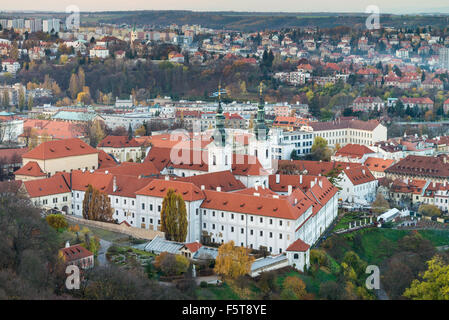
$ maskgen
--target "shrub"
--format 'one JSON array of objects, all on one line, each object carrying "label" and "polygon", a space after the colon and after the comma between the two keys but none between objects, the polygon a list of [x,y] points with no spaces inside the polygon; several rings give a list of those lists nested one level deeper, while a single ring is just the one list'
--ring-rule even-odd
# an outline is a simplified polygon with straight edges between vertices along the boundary
[{"label": "shrub", "polygon": [[208,286],[207,282],[205,281],[201,281],[200,286],[202,288],[207,288]]},{"label": "shrub", "polygon": [[46,217],[46,219],[47,223],[53,228],[57,230],[63,230],[68,228],[68,224],[65,218],[62,214],[51,214]]}]

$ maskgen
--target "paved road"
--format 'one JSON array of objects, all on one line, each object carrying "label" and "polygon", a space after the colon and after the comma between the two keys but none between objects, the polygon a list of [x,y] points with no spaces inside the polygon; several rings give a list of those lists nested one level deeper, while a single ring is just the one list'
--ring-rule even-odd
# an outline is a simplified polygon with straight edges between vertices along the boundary
[{"label": "paved road", "polygon": [[97,259],[100,266],[105,266],[109,264],[109,262],[106,257],[106,253],[108,250],[108,249],[112,244],[112,242],[107,241],[103,239],[100,239],[100,246],[101,246],[98,253]]},{"label": "paved road", "polygon": [[210,284],[217,284],[218,277],[217,275],[214,275],[210,276],[196,277],[195,280],[198,286],[201,282],[203,282],[204,281]]}]

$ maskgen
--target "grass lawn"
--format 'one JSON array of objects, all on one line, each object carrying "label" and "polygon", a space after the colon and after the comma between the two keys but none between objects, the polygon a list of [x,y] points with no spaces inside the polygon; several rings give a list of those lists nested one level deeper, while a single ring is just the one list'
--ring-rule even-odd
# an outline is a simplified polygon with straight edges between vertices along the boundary
[{"label": "grass lawn", "polygon": [[107,230],[95,227],[72,222],[68,220],[69,225],[74,225],[78,224],[80,228],[87,227],[92,233],[100,238],[110,242],[128,242],[129,244],[130,239],[128,235]]},{"label": "grass lawn", "polygon": [[[378,249],[383,240],[391,241],[393,244],[412,232],[411,230],[402,230],[382,228],[375,228],[369,229],[361,230],[345,235],[345,237],[348,241],[349,244],[361,258],[369,263],[380,263],[384,258],[385,253]],[[443,230],[419,230],[418,232],[426,239],[432,242],[433,246],[438,246],[449,245],[449,231]],[[358,233],[362,233],[362,244],[363,250],[354,248],[353,237]]]},{"label": "grass lawn", "polygon": [[358,224],[361,219],[363,221],[365,219],[360,218],[361,215],[365,215],[363,213],[355,212],[348,212],[344,214],[344,215],[339,221],[335,227],[334,230],[347,229],[349,228],[349,222],[353,222],[357,220]]},{"label": "grass lawn", "polygon": [[208,287],[206,288],[197,288],[196,292],[197,294],[198,300],[240,300],[240,297],[225,283],[221,286],[208,285]]},{"label": "grass lawn", "polygon": [[425,238],[431,241],[434,246],[440,246],[449,245],[449,230],[419,230],[418,232]]}]

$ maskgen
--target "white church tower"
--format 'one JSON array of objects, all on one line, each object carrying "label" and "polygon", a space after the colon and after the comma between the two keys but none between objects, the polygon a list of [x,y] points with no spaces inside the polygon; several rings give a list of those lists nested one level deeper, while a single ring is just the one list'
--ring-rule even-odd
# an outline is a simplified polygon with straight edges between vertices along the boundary
[{"label": "white church tower", "polygon": [[272,169],[272,153],[270,141],[269,136],[269,130],[265,122],[265,116],[264,103],[262,91],[262,81],[260,84],[260,100],[258,108],[256,125],[254,127],[254,131],[255,139],[252,139],[249,144],[249,154],[257,157],[259,161],[263,168],[271,173]]},{"label": "white church tower", "polygon": [[216,116],[216,127],[213,135],[214,141],[208,145],[208,172],[229,171],[232,169],[232,147],[226,140],[226,133],[224,127],[224,122],[225,118],[223,114],[223,109],[221,105],[221,83],[218,90],[219,103]]}]

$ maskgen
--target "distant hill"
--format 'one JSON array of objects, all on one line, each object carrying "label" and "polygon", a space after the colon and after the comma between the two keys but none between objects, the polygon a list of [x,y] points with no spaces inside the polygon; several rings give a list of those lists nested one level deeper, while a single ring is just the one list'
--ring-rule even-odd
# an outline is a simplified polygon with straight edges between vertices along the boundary
[{"label": "distant hill", "polygon": [[[205,27],[241,31],[246,32],[277,29],[293,27],[317,26],[321,28],[326,28],[338,26],[346,26],[358,28],[365,28],[365,21],[368,14],[360,13],[278,13],[274,12],[270,13],[250,12],[205,12],[183,11],[136,11],[132,12],[109,12],[93,13],[89,14],[89,18],[97,22],[110,23],[145,25],[164,26],[174,23],[179,25],[188,24],[199,24]],[[381,25],[385,26],[400,27],[411,27],[431,25],[438,27],[444,27],[448,25],[449,19],[449,15],[396,15],[386,14],[381,16]]]}]

